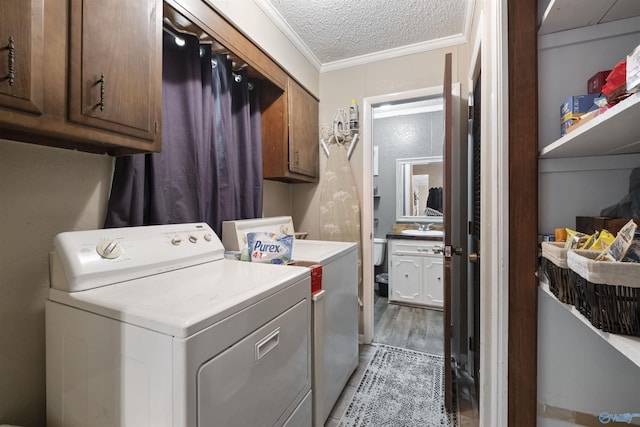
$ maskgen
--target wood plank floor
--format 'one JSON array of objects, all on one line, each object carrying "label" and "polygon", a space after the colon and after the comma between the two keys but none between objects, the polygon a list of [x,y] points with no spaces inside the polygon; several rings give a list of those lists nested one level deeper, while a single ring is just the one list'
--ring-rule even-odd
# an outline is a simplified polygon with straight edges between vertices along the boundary
[{"label": "wood plank floor", "polygon": [[[443,312],[441,311],[400,305],[391,303],[376,294],[374,312],[374,343],[384,344],[434,354],[444,355],[443,320]],[[477,427],[479,423],[478,406],[473,379],[463,370],[456,373],[458,387],[459,427]],[[347,407],[365,371],[369,361],[375,352],[375,346],[361,345],[359,364],[343,391],[326,422],[325,427],[338,427],[339,421]]]}]

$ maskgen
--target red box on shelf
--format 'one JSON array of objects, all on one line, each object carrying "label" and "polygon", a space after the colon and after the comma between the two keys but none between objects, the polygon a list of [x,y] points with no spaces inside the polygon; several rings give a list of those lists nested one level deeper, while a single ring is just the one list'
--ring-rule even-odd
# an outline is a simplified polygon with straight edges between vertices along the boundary
[{"label": "red box on shelf", "polygon": [[593,76],[588,80],[588,94],[600,94],[602,86],[606,83],[606,78],[612,70],[607,70],[605,71],[600,71]]}]

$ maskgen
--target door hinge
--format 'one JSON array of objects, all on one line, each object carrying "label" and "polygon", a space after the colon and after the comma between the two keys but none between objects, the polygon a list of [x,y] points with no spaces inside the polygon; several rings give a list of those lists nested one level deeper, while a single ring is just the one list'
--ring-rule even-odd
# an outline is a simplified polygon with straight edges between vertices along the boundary
[{"label": "door hinge", "polygon": [[472,221],[468,221],[468,234],[471,235],[473,234],[473,223]]},{"label": "door hinge", "polygon": [[473,351],[475,351],[475,349],[473,337],[469,337],[468,341],[468,350]]},{"label": "door hinge", "polygon": [[468,120],[473,120],[474,118],[474,110],[473,105],[469,105],[468,108]]},{"label": "door hinge", "polygon": [[158,134],[159,132],[159,122],[157,121],[155,121],[155,134]]}]

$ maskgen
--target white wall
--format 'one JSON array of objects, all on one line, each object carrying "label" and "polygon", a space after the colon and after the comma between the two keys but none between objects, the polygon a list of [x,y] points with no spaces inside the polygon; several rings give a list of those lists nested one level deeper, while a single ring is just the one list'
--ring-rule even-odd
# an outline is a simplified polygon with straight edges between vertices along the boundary
[{"label": "white wall", "polygon": [[110,185],[113,161],[111,157],[0,140],[0,228],[3,242],[0,246],[0,423],[12,423],[28,426],[43,426],[45,422],[45,373],[44,302],[48,294],[48,254],[52,249],[53,236],[62,231],[100,228],[103,224]]}]

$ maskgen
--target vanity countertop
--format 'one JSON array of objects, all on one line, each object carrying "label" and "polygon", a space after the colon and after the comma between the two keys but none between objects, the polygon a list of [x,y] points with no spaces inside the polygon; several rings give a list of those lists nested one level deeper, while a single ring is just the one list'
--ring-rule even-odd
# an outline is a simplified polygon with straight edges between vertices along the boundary
[{"label": "vanity countertop", "polygon": [[399,232],[390,232],[386,234],[386,239],[407,240],[416,240],[439,241],[443,241],[443,236],[418,236],[403,234]]}]

